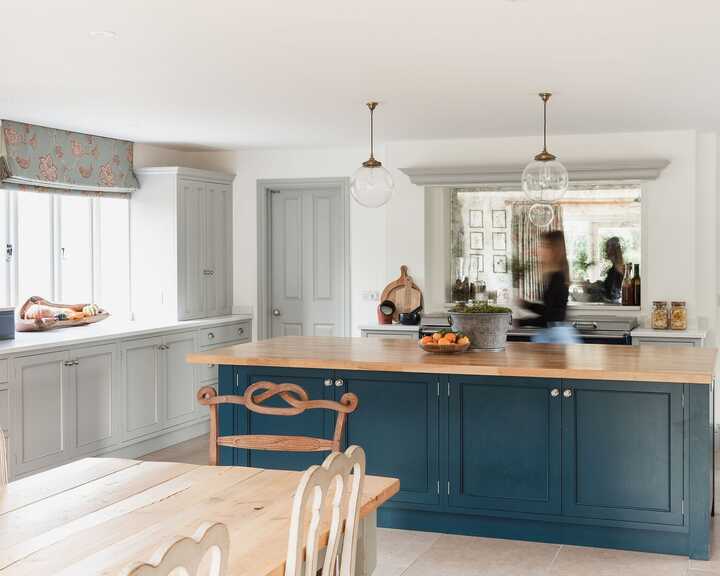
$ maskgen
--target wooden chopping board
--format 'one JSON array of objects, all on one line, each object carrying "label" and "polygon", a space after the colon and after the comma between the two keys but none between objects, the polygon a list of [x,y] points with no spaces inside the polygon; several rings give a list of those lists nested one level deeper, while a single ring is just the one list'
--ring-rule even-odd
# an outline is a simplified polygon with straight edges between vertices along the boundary
[{"label": "wooden chopping board", "polygon": [[393,317],[393,321],[399,321],[399,314],[410,312],[423,305],[423,297],[422,292],[407,273],[408,269],[406,265],[402,265],[401,270],[400,277],[387,285],[381,295],[380,302],[388,300],[394,303],[396,308]]}]

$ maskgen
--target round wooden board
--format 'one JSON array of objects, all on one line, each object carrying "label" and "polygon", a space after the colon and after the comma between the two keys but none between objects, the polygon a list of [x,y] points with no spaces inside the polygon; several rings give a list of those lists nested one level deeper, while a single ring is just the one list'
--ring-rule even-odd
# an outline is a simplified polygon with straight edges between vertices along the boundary
[{"label": "round wooden board", "polygon": [[395,304],[395,311],[393,315],[393,320],[398,322],[400,313],[407,313],[423,306],[423,297],[422,292],[407,273],[408,267],[402,264],[400,277],[387,285],[383,291],[381,296],[380,303],[389,300]]}]

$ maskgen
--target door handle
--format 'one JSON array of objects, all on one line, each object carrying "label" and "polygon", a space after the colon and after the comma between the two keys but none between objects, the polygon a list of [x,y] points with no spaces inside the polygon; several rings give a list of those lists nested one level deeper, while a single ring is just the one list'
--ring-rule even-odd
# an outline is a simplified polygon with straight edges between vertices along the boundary
[{"label": "door handle", "polygon": [[550,392],[550,396],[554,398],[558,397],[560,394],[560,389],[558,388],[552,388]]},{"label": "door handle", "polygon": [[563,397],[566,398],[570,398],[573,396],[573,392],[572,389],[565,389],[563,392]]},{"label": "door handle", "polygon": [[340,387],[344,386],[344,380],[341,378],[339,378],[335,380],[335,385],[336,387]]},{"label": "door handle", "polygon": [[328,378],[324,380],[324,386],[329,387],[330,387],[334,384],[333,383],[332,379]]},{"label": "door handle", "polygon": [[274,308],[273,310],[272,308],[272,315],[276,317],[279,317],[281,314],[280,310],[278,308]]}]

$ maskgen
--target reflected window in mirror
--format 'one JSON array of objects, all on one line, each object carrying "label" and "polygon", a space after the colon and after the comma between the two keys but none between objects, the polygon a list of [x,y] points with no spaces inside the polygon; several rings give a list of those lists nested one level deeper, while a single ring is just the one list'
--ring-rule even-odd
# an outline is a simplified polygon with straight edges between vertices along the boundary
[{"label": "reflected window in mirror", "polygon": [[641,203],[641,189],[636,186],[574,187],[570,189],[562,200],[553,206],[553,219],[548,227],[539,228],[532,223],[530,216],[530,204],[522,191],[484,187],[450,189],[450,273],[446,287],[447,301],[488,300],[509,304],[515,298],[539,300],[542,294],[542,274],[537,261],[537,251],[541,234],[547,230],[563,230],[565,237],[570,277],[570,305],[616,306],[621,304],[622,280],[629,264],[642,270]]}]

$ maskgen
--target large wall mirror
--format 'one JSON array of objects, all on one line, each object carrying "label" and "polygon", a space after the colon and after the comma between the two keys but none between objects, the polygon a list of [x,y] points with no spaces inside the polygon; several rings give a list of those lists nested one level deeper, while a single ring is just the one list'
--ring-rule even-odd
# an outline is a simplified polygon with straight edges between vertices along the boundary
[{"label": "large wall mirror", "polygon": [[[448,252],[445,279],[445,302],[472,299],[494,299],[499,303],[511,303],[514,298],[538,300],[542,293],[542,275],[537,265],[537,248],[540,235],[544,229],[534,225],[529,218],[530,203],[520,190],[494,187],[460,187],[444,189],[447,238],[443,244]],[[571,278],[570,306],[612,307],[621,305],[621,283],[628,265],[642,269],[642,192],[638,185],[586,186],[575,185],[554,208],[554,219],[547,229],[558,229],[564,231]]]}]

